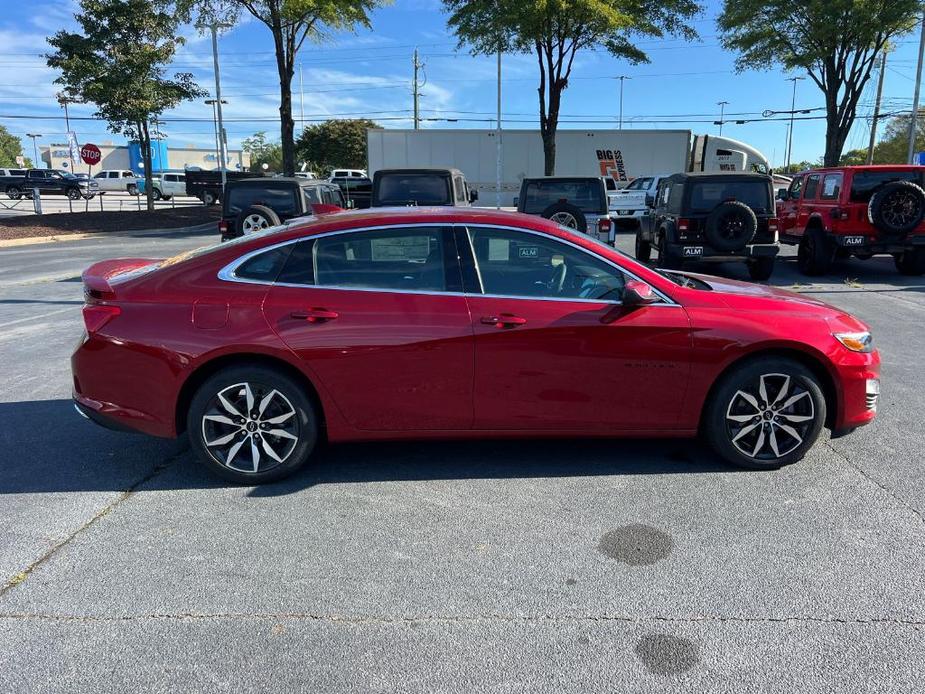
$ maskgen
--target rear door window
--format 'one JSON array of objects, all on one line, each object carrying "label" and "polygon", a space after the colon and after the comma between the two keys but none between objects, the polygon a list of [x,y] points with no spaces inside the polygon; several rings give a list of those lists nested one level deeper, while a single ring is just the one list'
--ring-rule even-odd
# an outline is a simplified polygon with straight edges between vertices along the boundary
[{"label": "rear door window", "polygon": [[824,200],[838,200],[842,187],[843,173],[834,173],[824,176],[820,198]]},{"label": "rear door window", "polygon": [[807,178],[803,195],[803,200],[815,200],[817,195],[818,190],[821,177],[819,174],[811,174]]}]

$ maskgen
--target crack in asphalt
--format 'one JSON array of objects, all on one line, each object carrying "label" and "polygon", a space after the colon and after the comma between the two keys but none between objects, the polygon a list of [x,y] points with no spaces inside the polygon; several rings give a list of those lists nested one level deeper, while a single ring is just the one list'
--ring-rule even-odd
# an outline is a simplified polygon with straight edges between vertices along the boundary
[{"label": "crack in asphalt", "polygon": [[156,464],[150,471],[133,483],[114,500],[101,509],[88,520],[60,541],[56,543],[38,558],[7,580],[0,588],[0,599],[23,582],[37,569],[53,557],[62,549],[72,542],[76,537],[113,511],[118,506],[132,496],[137,489],[157,476],[178,460],[186,451],[180,450]]},{"label": "crack in asphalt", "polygon": [[896,494],[894,490],[871,476],[845,453],[837,449],[830,441],[826,441],[824,445],[845,461],[850,466],[856,470],[861,476],[888,494],[903,507],[911,511],[915,515],[925,524],[925,515],[918,509]]},{"label": "crack in asphalt", "polygon": [[919,627],[925,626],[925,620],[881,617],[867,618],[816,617],[810,616],[762,616],[758,617],[711,615],[699,615],[675,617],[661,615],[637,616],[614,614],[588,615],[510,615],[495,613],[471,615],[347,615],[292,612],[239,613],[156,613],[141,615],[68,615],[36,613],[0,613],[0,620],[44,621],[86,623],[160,621],[204,621],[238,619],[263,620],[285,620],[355,624],[472,623],[486,621],[513,622],[564,622],[683,623],[798,623],[848,625],[887,625]]}]

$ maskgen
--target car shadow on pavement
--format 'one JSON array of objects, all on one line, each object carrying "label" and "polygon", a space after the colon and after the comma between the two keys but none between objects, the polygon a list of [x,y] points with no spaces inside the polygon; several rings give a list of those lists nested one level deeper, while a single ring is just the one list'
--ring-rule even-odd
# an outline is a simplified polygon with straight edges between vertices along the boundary
[{"label": "car shadow on pavement", "polygon": [[[385,481],[526,478],[735,472],[698,441],[688,440],[487,440],[483,441],[401,442],[323,445],[307,468],[288,479],[252,489],[249,496],[271,497],[294,493],[317,485]],[[197,463],[183,438],[175,441],[107,430],[78,416],[69,399],[0,403],[0,494],[123,491],[139,487],[146,490],[199,489],[235,486],[214,476]]]}]

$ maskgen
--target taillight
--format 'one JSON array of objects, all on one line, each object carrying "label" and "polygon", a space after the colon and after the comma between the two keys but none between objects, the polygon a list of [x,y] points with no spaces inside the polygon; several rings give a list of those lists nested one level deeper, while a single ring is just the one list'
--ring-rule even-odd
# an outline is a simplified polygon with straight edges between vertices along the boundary
[{"label": "taillight", "polygon": [[677,222],[677,229],[681,232],[685,232],[689,230],[690,226],[690,220],[686,218],[679,218]]},{"label": "taillight", "polygon": [[228,232],[229,226],[227,220],[220,220],[218,223],[218,229],[220,234],[224,236]]},{"label": "taillight", "polygon": [[777,218],[768,218],[768,231],[775,234],[778,230],[778,222]]},{"label": "taillight", "polygon": [[83,307],[83,316],[87,332],[91,334],[97,332],[101,329],[111,320],[121,314],[121,309],[117,306],[90,304]]},{"label": "taillight", "polygon": [[609,234],[611,227],[612,222],[611,222],[610,218],[601,218],[598,222],[598,229],[599,233],[604,234]]}]

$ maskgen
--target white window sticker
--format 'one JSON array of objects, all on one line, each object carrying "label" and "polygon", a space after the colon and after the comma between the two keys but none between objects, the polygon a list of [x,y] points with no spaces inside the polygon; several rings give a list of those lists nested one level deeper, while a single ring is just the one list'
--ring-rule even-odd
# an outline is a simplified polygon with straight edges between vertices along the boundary
[{"label": "white window sticker", "polygon": [[510,241],[502,238],[488,238],[488,261],[505,261],[509,260]]},{"label": "white window sticker", "polygon": [[375,238],[370,240],[371,246],[371,260],[376,261],[425,261],[429,255],[430,249],[430,237],[421,235],[416,236],[383,238]]}]

